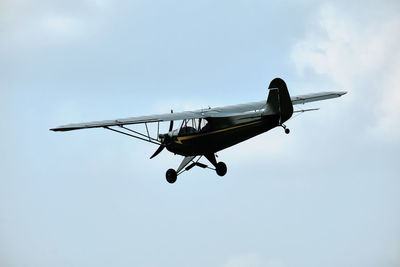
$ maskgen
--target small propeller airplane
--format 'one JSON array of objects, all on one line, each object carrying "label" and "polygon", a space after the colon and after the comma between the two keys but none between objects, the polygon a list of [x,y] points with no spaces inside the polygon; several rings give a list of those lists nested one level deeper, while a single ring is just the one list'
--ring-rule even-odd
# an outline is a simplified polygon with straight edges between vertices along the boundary
[{"label": "small propeller airplane", "polygon": [[[166,173],[166,180],[170,183],[176,182],[177,176],[196,166],[215,170],[219,176],[224,176],[227,172],[227,167],[224,162],[216,160],[216,152],[232,146],[279,126],[283,128],[287,135],[291,132],[284,123],[292,117],[293,113],[319,110],[316,108],[293,111],[293,105],[301,104],[339,97],[347,93],[345,91],[323,92],[290,97],[286,84],[282,79],[276,78],[270,82],[267,100],[243,104],[189,111],[174,113],[171,109],[171,113],[156,115],[144,116],[121,119],[69,124],[50,129],[54,131],[66,131],[90,128],[103,128],[160,146],[150,158],[154,158],[165,148],[172,153],[184,156],[183,160],[177,169],[168,169]],[[168,133],[160,133],[160,122],[170,121]],[[148,124],[157,124],[157,132],[155,137],[150,134]],[[142,132],[126,127],[144,123],[145,128]],[[210,167],[203,163],[199,162],[202,157],[206,158],[214,168]],[[182,121],[179,128],[174,129],[174,121]]]}]

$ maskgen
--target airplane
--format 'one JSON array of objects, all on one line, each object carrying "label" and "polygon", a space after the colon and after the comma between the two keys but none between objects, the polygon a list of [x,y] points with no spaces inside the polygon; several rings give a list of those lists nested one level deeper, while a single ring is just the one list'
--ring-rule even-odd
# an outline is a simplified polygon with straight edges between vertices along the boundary
[{"label": "airplane", "polygon": [[[175,183],[178,176],[196,166],[203,168],[208,168],[216,171],[217,175],[224,176],[227,172],[227,167],[224,162],[216,160],[216,153],[222,150],[235,145],[277,127],[282,127],[285,133],[289,134],[290,130],[284,123],[290,119],[294,113],[318,110],[318,108],[299,110],[294,111],[293,106],[306,103],[339,97],[347,93],[346,91],[321,92],[291,97],[285,81],[280,78],[275,78],[270,82],[267,100],[243,104],[174,113],[171,109],[171,113],[111,120],[69,124],[50,129],[52,131],[67,131],[91,128],[103,128],[160,146],[149,159],[156,157],[164,149],[184,157],[181,163],[177,169],[168,169],[165,175],[168,183]],[[168,132],[160,134],[160,122],[166,122],[170,121]],[[143,123],[146,129],[141,132],[128,127]],[[150,134],[149,124],[157,124],[157,132],[155,136]],[[199,162],[202,157],[206,158],[212,166]],[[182,121],[179,128],[174,129],[174,121]]]}]

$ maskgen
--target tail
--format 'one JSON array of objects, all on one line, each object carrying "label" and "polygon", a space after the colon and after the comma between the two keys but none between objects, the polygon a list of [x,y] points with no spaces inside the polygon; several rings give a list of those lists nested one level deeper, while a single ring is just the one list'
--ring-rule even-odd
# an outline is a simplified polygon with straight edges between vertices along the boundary
[{"label": "tail", "polygon": [[293,107],[291,99],[286,84],[283,79],[278,78],[274,78],[271,82],[269,86],[269,94],[267,100],[267,107],[272,110],[276,114],[280,114],[279,124],[281,124],[288,120],[292,116],[293,112]]}]

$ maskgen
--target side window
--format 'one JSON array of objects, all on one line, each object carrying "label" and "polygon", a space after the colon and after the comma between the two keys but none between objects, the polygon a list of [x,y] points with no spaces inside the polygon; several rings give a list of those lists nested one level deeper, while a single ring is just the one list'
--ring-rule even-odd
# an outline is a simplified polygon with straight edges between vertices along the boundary
[{"label": "side window", "polygon": [[202,129],[208,125],[208,123],[206,119],[201,119],[200,117],[199,122],[199,130],[204,130]]}]

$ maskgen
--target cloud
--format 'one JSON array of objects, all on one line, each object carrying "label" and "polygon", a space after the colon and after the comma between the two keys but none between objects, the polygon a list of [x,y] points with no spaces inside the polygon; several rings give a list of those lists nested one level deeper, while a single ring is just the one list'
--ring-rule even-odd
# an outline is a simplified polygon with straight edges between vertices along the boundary
[{"label": "cloud", "polygon": [[52,35],[61,36],[66,36],[64,37],[78,35],[82,32],[83,28],[83,23],[78,18],[65,16],[47,16],[42,18],[42,22],[41,22],[43,29]]},{"label": "cloud", "polygon": [[360,16],[350,16],[343,12],[338,12],[338,8],[331,4],[326,4],[320,8],[316,19],[317,23],[307,31],[303,39],[298,42],[292,49],[291,56],[301,76],[305,76],[310,71],[316,75],[322,75],[330,79],[340,87],[350,91],[347,97],[351,99],[353,105],[361,104],[356,109],[362,107],[359,111],[371,113],[371,119],[375,120],[368,134],[384,137],[393,141],[400,137],[400,127],[396,125],[400,117],[400,111],[397,107],[400,103],[400,88],[398,80],[400,72],[400,55],[397,51],[397,45],[400,40],[400,17],[388,14],[384,19],[364,19]]},{"label": "cloud", "polygon": [[108,15],[112,13],[113,7],[108,0],[103,0],[71,1],[65,2],[54,2],[46,0],[39,0],[34,3],[26,0],[18,1],[6,1],[0,4],[0,21],[2,24],[2,30],[0,36],[4,36],[5,45],[12,48],[16,45],[24,47],[29,47],[62,41],[79,40],[87,34],[91,35],[97,33],[103,29],[105,24],[110,22]]},{"label": "cloud", "polygon": [[87,0],[87,3],[90,5],[92,5],[98,8],[102,9],[106,8],[110,6],[110,1],[106,0]]}]

